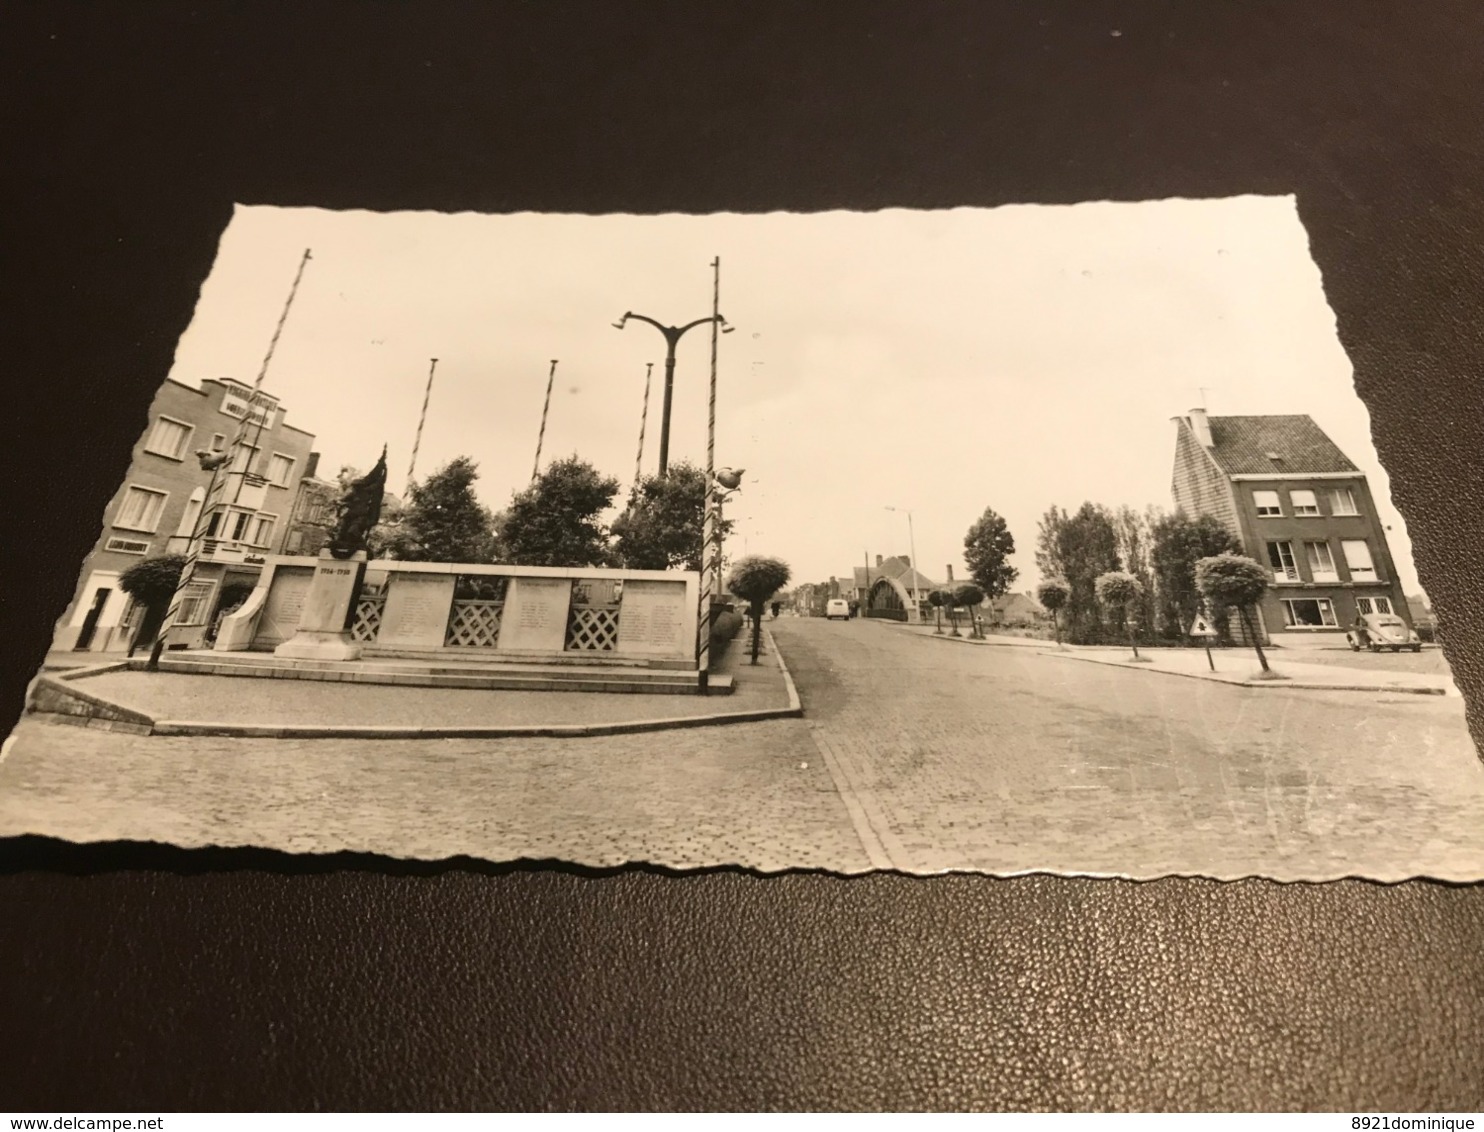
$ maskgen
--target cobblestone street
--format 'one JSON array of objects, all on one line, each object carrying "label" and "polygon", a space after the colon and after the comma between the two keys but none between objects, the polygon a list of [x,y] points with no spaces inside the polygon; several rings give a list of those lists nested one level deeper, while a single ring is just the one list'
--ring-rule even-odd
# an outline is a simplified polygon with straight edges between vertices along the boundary
[{"label": "cobblestone street", "polygon": [[759,869],[1056,871],[1153,877],[1172,873],[1307,879],[1357,874],[1387,881],[1420,874],[1459,880],[1484,877],[1484,779],[1457,698],[1242,688],[1059,659],[1034,649],[955,648],[875,624],[786,618],[768,623],[799,686],[807,717],[676,732],[573,739],[354,741],[138,737],[28,720],[18,729],[0,768],[0,834],[39,833],[81,841],[137,838],[186,845],[263,845],[294,851],[358,850],[429,859],[464,854],[497,860],[556,858],[597,867],[637,861],[684,868],[733,863]]}]

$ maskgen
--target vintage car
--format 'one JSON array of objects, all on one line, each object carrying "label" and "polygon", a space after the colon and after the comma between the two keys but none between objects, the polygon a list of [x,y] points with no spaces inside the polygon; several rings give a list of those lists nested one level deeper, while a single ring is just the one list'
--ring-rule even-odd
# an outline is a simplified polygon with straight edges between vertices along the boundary
[{"label": "vintage car", "polygon": [[826,620],[832,620],[838,617],[847,621],[850,617],[849,602],[844,599],[831,599],[826,606]]},{"label": "vintage car", "polygon": [[1400,617],[1394,614],[1367,614],[1361,616],[1345,635],[1352,651],[1359,651],[1364,648],[1377,653],[1387,648],[1396,653],[1407,647],[1414,652],[1421,652],[1421,640]]}]

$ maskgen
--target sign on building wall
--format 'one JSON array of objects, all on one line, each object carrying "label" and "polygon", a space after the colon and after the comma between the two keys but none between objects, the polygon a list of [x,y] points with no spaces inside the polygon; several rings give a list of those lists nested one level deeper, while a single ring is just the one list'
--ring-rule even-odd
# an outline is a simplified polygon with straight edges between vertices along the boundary
[{"label": "sign on building wall", "polygon": [[260,398],[255,405],[250,398],[228,392],[224,395],[220,408],[222,413],[240,421],[245,420],[252,424],[271,430],[275,427],[275,419],[278,408],[277,404]]}]

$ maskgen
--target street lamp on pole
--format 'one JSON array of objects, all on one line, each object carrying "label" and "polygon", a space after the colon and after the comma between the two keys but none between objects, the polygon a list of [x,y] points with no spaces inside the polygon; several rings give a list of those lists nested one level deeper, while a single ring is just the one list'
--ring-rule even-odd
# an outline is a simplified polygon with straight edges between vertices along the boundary
[{"label": "street lamp on pole", "polygon": [[650,317],[632,312],[626,312],[619,321],[613,324],[615,328],[622,330],[630,319],[647,323],[659,330],[665,337],[667,345],[659,456],[659,476],[663,478],[667,471],[672,394],[677,345],[681,337],[690,330],[702,325],[719,324],[722,333],[731,333],[733,329],[719,313],[696,320],[682,326],[668,326]]},{"label": "street lamp on pole", "polygon": [[919,575],[918,562],[915,550],[915,535],[913,530],[912,511],[908,509],[891,506],[885,506],[885,510],[892,512],[906,514],[909,528],[909,545],[911,557],[910,567],[912,571],[914,611],[914,619],[921,617],[921,609],[919,591],[917,579]]}]

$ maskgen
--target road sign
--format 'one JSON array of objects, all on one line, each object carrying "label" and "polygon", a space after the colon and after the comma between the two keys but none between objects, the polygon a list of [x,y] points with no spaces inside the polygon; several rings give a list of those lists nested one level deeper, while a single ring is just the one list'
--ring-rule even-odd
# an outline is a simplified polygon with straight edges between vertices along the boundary
[{"label": "road sign", "polygon": [[1203,614],[1198,614],[1195,618],[1189,631],[1188,635],[1194,637],[1215,638],[1217,634]]}]

